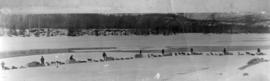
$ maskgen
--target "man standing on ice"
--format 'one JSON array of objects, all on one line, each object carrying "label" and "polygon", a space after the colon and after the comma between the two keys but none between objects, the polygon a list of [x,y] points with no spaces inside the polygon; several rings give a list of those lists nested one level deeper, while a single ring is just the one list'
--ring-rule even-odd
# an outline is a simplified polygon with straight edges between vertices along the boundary
[{"label": "man standing on ice", "polygon": [[191,55],[194,51],[193,48],[190,49]]},{"label": "man standing on ice", "polygon": [[164,55],[165,54],[165,50],[163,48],[162,50],[162,55]]},{"label": "man standing on ice", "polygon": [[42,55],[40,60],[42,65],[45,65],[45,60],[43,56]]},{"label": "man standing on ice", "polygon": [[223,50],[224,55],[225,54],[227,54],[227,51],[225,47]]},{"label": "man standing on ice", "polygon": [[107,56],[105,52],[103,52],[103,59],[106,60]]}]

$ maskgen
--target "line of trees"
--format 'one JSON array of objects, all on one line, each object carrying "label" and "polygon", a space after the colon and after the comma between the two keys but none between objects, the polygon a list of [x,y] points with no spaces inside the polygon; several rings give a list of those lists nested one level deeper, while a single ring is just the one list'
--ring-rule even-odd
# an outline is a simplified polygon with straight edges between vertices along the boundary
[{"label": "line of trees", "polygon": [[[269,33],[269,27],[261,26],[256,26],[252,24],[246,23],[239,25],[238,22],[231,22],[221,21],[213,19],[203,20],[197,20],[188,18],[183,14],[31,14],[27,15],[13,15],[9,17],[6,21],[8,21],[6,27],[10,29],[12,33],[16,34],[20,33],[13,30],[19,29],[23,31],[24,29],[39,28],[61,28],[68,29],[69,33],[68,35],[73,36],[77,34],[75,33],[81,32],[82,29],[131,29],[133,33],[139,35],[158,34],[162,34],[167,35],[179,33]],[[246,17],[249,18],[244,20],[248,21],[250,19],[252,20],[253,17]],[[224,22],[228,23],[230,24],[224,24]]]}]

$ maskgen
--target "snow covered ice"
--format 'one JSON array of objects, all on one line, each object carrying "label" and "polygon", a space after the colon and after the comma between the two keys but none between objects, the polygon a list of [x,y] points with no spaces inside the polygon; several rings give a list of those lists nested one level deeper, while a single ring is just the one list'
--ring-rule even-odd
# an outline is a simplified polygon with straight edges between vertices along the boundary
[{"label": "snow covered ice", "polygon": [[[39,61],[41,56],[44,56],[46,62],[58,61],[68,63],[69,56],[74,55],[75,60],[83,61],[85,60],[88,62],[84,63],[80,63],[64,64],[57,67],[54,65],[42,67],[27,67],[22,69],[0,70],[0,81],[269,81],[270,66],[269,62],[262,62],[248,67],[240,71],[239,68],[247,64],[251,59],[258,58],[262,58],[266,60],[270,59],[269,55],[270,51],[268,48],[270,36],[267,34],[249,34],[251,35],[241,34],[180,34],[173,36],[123,36],[95,37],[71,37],[31,38],[26,38],[18,37],[10,38],[2,37],[6,41],[1,41],[1,44],[8,45],[2,49],[3,51],[16,50],[52,49],[67,48],[78,48],[101,47],[117,47],[114,49],[94,50],[78,50],[66,53],[45,54],[41,54],[22,56],[16,56],[10,57],[6,56],[2,56],[0,62],[5,62],[5,66],[9,67],[14,66],[24,66],[28,63],[34,61]],[[175,55],[178,49],[183,48],[187,47],[188,48],[193,47],[195,52],[200,52],[204,55]],[[104,51],[106,52],[107,56],[120,58],[118,60],[108,61],[100,60]],[[246,54],[246,52],[255,53],[258,47],[260,47],[262,52],[266,55],[237,55],[240,53]],[[226,47],[228,51],[235,55],[211,55],[210,52],[217,53],[217,54],[222,53],[223,47]],[[172,56],[158,56],[161,55],[161,49],[165,49],[167,53],[172,53]],[[142,50],[143,58],[137,58],[129,59],[140,52],[137,50]],[[147,57],[148,54],[157,55],[157,57]],[[95,60],[98,62],[91,61],[87,61],[90,57],[92,61]],[[185,51],[182,51],[188,53],[189,49]]]}]

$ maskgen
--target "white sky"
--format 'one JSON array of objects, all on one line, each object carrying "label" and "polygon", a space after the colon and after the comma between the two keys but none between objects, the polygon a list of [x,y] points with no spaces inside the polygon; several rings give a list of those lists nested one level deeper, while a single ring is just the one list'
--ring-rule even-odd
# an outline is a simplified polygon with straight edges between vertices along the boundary
[{"label": "white sky", "polygon": [[270,1],[268,0],[0,0],[0,10],[2,14],[6,14],[13,13],[11,14],[32,13],[154,13],[187,12],[260,12],[264,11],[265,12],[270,13]]}]

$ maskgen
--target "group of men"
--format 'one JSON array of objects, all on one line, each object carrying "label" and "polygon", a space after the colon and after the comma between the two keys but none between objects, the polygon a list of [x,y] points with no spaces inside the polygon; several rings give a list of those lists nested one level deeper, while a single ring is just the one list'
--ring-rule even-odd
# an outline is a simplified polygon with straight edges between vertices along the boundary
[{"label": "group of men", "polygon": [[[45,58],[42,56],[41,55],[40,61],[42,65],[45,65]],[[72,54],[69,58],[69,61],[72,62],[76,62],[76,58],[75,60]],[[102,55],[105,60],[107,57],[107,55],[104,51]],[[225,47],[223,50],[223,53],[228,53],[227,49]],[[163,48],[161,51],[162,54],[165,54],[165,50]],[[1,64],[2,68],[5,66],[5,63],[2,62]],[[193,48],[191,48],[190,51],[192,54],[194,52]],[[261,49],[259,48],[257,48],[257,52],[261,52]],[[140,49],[139,53],[142,54],[142,52]]]}]

